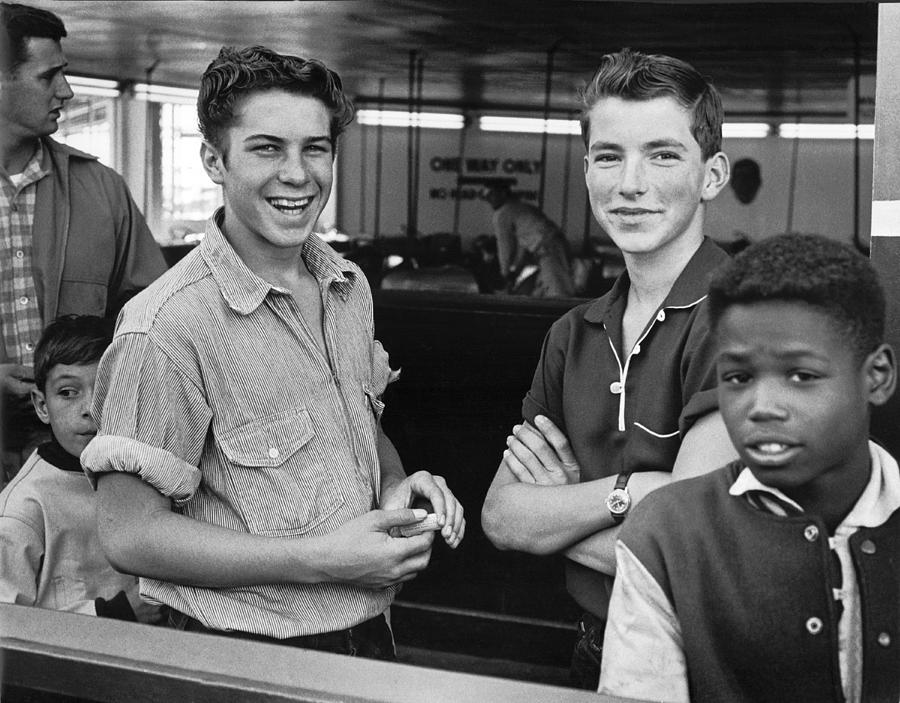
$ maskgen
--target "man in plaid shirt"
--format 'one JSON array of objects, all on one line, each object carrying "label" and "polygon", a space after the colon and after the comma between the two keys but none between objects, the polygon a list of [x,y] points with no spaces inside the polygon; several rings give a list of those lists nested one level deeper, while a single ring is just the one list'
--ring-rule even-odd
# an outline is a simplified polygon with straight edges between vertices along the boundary
[{"label": "man in plaid shirt", "polygon": [[45,324],[62,314],[114,315],[128,297],[147,285],[166,269],[161,253],[120,176],[97,162],[95,158],[49,139],[57,129],[63,105],[74,96],[65,76],[66,60],[59,41],[67,35],[62,21],[51,12],[4,2],[0,8],[0,124],[0,373],[2,432],[0,445],[5,451],[4,471],[17,470],[21,452],[35,443],[35,431],[43,428],[33,416],[29,398],[33,385],[32,358],[35,345]]}]

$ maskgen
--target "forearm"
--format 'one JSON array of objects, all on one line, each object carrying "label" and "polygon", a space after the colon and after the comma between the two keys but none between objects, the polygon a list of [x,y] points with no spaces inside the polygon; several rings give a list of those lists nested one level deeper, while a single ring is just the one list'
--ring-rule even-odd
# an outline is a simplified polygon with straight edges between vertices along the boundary
[{"label": "forearm", "polygon": [[328,580],[324,568],[328,554],[327,537],[297,539],[264,537],[205,523],[171,511],[168,500],[132,474],[110,474],[101,476],[98,487],[98,526],[101,545],[108,559],[117,570],[135,575],[203,587],[236,587],[267,583],[313,583]]},{"label": "forearm", "polygon": [[377,437],[377,442],[381,481],[379,505],[383,504],[384,498],[390,494],[407,476],[402,464],[400,456],[392,442],[379,426]]},{"label": "forearm", "polygon": [[574,544],[565,550],[564,554],[568,558],[582,565],[599,572],[610,575],[615,575],[616,569],[615,546],[621,526],[616,525],[596,533]]},{"label": "forearm", "polygon": [[613,524],[609,513],[602,507],[606,496],[613,487],[614,477],[576,484],[548,486],[519,482],[502,463],[483,503],[482,524],[486,534],[495,546],[502,549],[511,549],[538,554],[555,553],[588,536]]},{"label": "forearm", "polygon": [[[502,464],[483,504],[482,522],[486,534],[497,547],[539,554],[549,554],[567,549],[598,533],[603,534],[616,525],[606,507],[606,497],[613,490],[617,477],[613,476],[577,484],[550,486],[542,486],[519,482]],[[664,472],[640,472],[633,475],[628,483],[633,503],[640,502],[649,492],[671,481],[671,475]],[[612,553],[616,539],[604,538],[596,543],[604,545],[598,555],[588,556],[593,550],[591,541],[578,550],[580,564],[582,559],[598,559],[607,564],[615,562]]]}]

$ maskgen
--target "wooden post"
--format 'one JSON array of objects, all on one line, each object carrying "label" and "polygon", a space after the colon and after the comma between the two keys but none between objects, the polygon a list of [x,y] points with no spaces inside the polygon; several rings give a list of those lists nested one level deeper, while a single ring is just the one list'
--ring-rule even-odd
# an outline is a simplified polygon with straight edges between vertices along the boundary
[{"label": "wooden post", "polygon": [[[871,259],[881,278],[887,298],[887,339],[896,351],[900,353],[900,157],[900,81],[896,80],[900,72],[900,6],[882,3],[879,9],[876,91],[872,222],[871,233]],[[873,418],[873,434],[896,456],[900,455],[900,394],[896,394],[887,406],[877,410]]]}]

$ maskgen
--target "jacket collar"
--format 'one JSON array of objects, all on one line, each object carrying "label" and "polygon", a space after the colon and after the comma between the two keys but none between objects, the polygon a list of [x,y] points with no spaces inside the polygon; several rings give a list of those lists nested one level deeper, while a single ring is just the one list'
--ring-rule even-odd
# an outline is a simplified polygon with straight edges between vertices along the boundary
[{"label": "jacket collar", "polygon": [[[708,237],[704,237],[700,245],[678,277],[663,302],[661,309],[672,308],[687,308],[694,307],[706,298],[710,273],[717,267],[729,259],[728,255]],[[627,270],[618,277],[609,293],[594,301],[583,314],[586,322],[603,323],[617,301],[627,295],[630,283],[630,279]]]},{"label": "jacket collar", "polygon": [[[224,236],[219,225],[224,211],[220,207],[207,222],[204,238],[200,245],[200,251],[227,303],[237,313],[245,315],[255,311],[263,302],[271,290],[282,294],[288,292],[271,284],[249,269]],[[356,271],[351,263],[342,258],[314,233],[307,238],[301,251],[301,255],[309,270],[322,288],[334,285],[339,295],[345,300],[355,280]]]}]

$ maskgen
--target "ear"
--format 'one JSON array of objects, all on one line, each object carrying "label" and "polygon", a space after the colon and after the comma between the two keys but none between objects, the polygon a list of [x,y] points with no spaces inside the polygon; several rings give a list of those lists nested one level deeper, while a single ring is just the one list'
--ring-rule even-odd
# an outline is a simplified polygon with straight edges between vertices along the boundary
[{"label": "ear", "polygon": [[726,155],[722,152],[718,152],[706,161],[705,172],[705,180],[703,189],[701,196],[701,201],[710,201],[715,198],[728,182],[730,177],[730,164]]},{"label": "ear", "polygon": [[864,366],[865,375],[868,386],[867,391],[870,404],[880,406],[887,402],[893,394],[896,386],[896,367],[893,349],[887,344],[882,344],[865,359]]},{"label": "ear", "polygon": [[225,165],[224,154],[216,147],[210,143],[204,140],[202,143],[200,151],[201,160],[204,168],[211,180],[218,185],[222,185],[224,181]]},{"label": "ear", "polygon": [[46,400],[44,393],[35,387],[31,391],[31,400],[36,413],[39,419],[45,424],[50,424],[50,420]]}]

